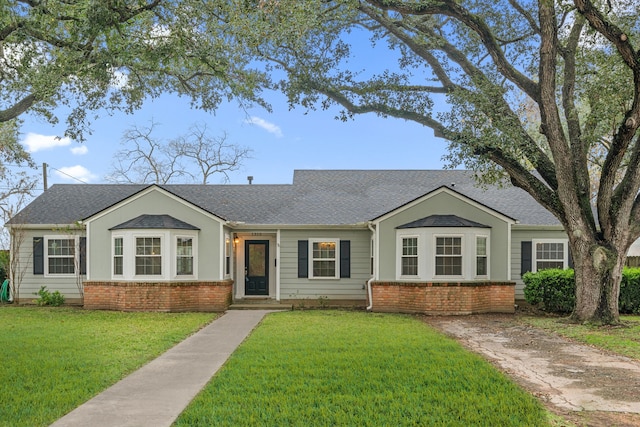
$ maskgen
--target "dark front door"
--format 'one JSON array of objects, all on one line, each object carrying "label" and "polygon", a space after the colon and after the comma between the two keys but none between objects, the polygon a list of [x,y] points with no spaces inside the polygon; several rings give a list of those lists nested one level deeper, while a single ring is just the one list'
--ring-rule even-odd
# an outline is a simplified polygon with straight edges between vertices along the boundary
[{"label": "dark front door", "polygon": [[266,240],[247,240],[245,243],[245,295],[269,295],[269,285],[268,281],[269,271],[269,242]]}]

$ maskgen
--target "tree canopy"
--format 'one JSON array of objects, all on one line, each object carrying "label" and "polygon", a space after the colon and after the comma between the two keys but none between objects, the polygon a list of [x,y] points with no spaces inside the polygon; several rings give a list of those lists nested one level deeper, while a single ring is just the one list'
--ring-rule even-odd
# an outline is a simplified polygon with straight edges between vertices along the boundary
[{"label": "tree canopy", "polygon": [[28,111],[55,123],[59,120],[58,113],[65,111],[66,135],[81,142],[99,112],[121,110],[131,112],[140,107],[145,100],[169,92],[191,97],[195,108],[214,109],[222,100],[232,98],[257,101],[262,74],[252,69],[243,49],[233,38],[223,33],[226,23],[213,13],[217,11],[200,6],[204,3],[196,0],[82,0],[72,1],[20,0],[0,0],[0,123],[16,119]]}]

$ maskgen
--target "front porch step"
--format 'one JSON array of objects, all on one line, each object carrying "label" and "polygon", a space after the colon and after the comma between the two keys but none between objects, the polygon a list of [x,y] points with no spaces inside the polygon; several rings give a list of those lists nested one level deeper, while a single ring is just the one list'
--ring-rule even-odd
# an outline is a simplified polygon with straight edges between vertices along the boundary
[{"label": "front porch step", "polygon": [[283,304],[275,300],[269,299],[244,299],[240,300],[236,300],[229,306],[228,310],[292,310],[294,305],[290,304]]}]

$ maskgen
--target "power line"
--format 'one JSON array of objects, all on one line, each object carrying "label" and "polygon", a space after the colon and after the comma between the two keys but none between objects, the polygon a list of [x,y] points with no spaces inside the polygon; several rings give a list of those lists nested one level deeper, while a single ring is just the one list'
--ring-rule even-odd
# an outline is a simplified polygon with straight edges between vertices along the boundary
[{"label": "power line", "polygon": [[47,164],[50,168],[66,176],[79,182],[84,184],[88,184],[88,183],[84,181],[65,172],[51,166],[52,165]]},{"label": "power line", "polygon": [[31,165],[13,163],[7,162],[5,162],[0,164],[1,166],[8,167],[27,168],[34,169],[36,170],[40,168],[36,165],[30,166]]}]

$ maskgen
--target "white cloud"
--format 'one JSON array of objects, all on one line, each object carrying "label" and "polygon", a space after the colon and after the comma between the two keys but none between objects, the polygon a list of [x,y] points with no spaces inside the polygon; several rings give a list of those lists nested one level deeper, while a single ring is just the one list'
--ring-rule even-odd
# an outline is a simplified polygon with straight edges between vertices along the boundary
[{"label": "white cloud", "polygon": [[88,183],[97,178],[98,177],[83,166],[79,165],[67,167],[62,167],[58,169],[52,169],[56,176],[66,181],[70,181],[76,183],[83,182]]},{"label": "white cloud", "polygon": [[38,151],[52,149],[56,147],[61,147],[70,145],[72,141],[69,137],[60,138],[56,136],[50,135],[43,135],[29,132],[26,135],[22,142],[27,148],[27,152],[34,153]]},{"label": "white cloud", "polygon": [[279,138],[283,136],[283,134],[280,127],[261,118],[254,116],[252,116],[244,122],[255,125],[263,129]]},{"label": "white cloud", "polygon": [[70,150],[72,154],[77,155],[84,155],[88,153],[88,147],[85,145],[79,145],[81,146],[76,146],[71,148]]},{"label": "white cloud", "polygon": [[116,69],[112,69],[111,71],[112,77],[111,75],[110,87],[114,89],[123,89],[127,87],[129,82],[128,74],[121,70]]}]

